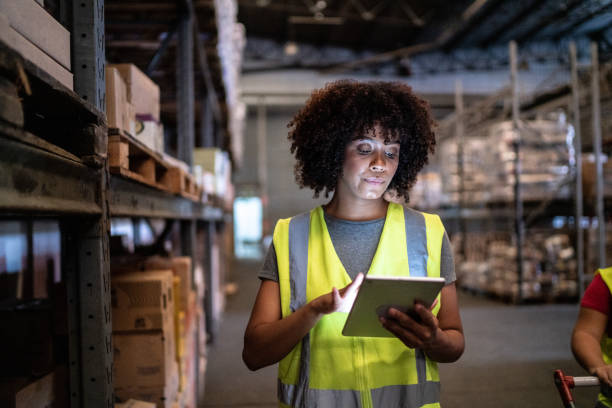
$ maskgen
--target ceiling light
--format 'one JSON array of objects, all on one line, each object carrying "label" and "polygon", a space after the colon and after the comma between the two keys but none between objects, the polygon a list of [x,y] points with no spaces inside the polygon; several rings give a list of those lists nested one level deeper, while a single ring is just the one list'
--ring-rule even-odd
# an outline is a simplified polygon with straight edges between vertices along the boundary
[{"label": "ceiling light", "polygon": [[256,5],[259,7],[266,7],[270,4],[270,0],[256,0]]},{"label": "ceiling light", "polygon": [[326,1],[322,0],[320,0],[316,2],[315,7],[318,10],[322,10],[326,8],[327,6],[327,5]]}]

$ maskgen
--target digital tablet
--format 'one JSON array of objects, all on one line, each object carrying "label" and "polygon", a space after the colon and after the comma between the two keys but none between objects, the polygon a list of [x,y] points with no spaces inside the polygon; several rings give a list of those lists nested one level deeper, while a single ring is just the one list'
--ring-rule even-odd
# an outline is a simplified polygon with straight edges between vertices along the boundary
[{"label": "digital tablet", "polygon": [[412,311],[416,299],[429,308],[445,283],[444,278],[414,277],[366,276],[360,288],[342,331],[343,336],[384,337],[395,337],[392,333],[385,329],[379,320],[379,316],[384,316],[389,308],[393,307],[401,311],[408,312]]}]

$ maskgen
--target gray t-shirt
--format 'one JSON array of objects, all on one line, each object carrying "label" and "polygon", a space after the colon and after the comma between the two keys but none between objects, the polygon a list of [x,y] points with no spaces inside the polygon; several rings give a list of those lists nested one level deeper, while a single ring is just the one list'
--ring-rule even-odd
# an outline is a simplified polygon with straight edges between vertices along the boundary
[{"label": "gray t-shirt", "polygon": [[[368,271],[377,248],[385,221],[384,217],[379,219],[367,221],[350,221],[336,218],[324,212],[325,221],[335,250],[348,275],[353,279],[360,272]],[[453,283],[456,279],[452,249],[446,231],[442,242],[440,272],[440,276],[445,278],[446,284]],[[273,242],[269,248],[262,268],[259,274],[259,278],[278,282],[278,269],[275,249]]]}]

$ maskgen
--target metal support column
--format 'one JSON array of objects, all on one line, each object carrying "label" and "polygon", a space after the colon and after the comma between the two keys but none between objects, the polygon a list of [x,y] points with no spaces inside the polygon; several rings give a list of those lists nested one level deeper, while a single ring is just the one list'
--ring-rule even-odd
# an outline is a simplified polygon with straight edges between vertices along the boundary
[{"label": "metal support column", "polygon": [[458,230],[462,237],[459,251],[465,259],[465,255],[467,235],[466,221],[463,214],[463,210],[466,206],[465,199],[465,186],[464,181],[465,177],[464,170],[464,116],[463,90],[461,80],[457,80],[455,84],[455,111],[456,115],[455,128],[455,135],[457,147],[457,158],[459,181],[458,214],[457,216],[458,224]]},{"label": "metal support column", "polygon": [[200,122],[200,126],[199,145],[203,147],[214,147],[214,127],[213,112],[210,101],[208,97],[203,97],[201,103]]},{"label": "metal support column", "polygon": [[596,213],[598,221],[598,254],[599,268],[606,268],[606,253],[605,255],[606,241],[603,190],[603,169],[601,157],[602,153],[601,118],[601,107],[599,81],[599,72],[598,47],[596,42],[591,42],[591,52],[592,72],[591,71],[592,84],[592,106],[593,148],[595,156],[596,178]]},{"label": "metal support column", "polygon": [[215,268],[218,261],[214,258],[218,255],[213,253],[213,249],[216,238],[216,228],[214,220],[206,222],[206,235],[207,237],[205,271],[205,304],[206,326],[209,342],[214,342],[218,329],[218,312],[215,300],[219,295],[214,292],[219,289],[219,279],[218,272]]},{"label": "metal support column", "polygon": [[178,32],[177,57],[176,61],[177,113],[177,125],[178,141],[177,146],[178,158],[191,166],[193,161],[192,152],[195,140],[194,105],[194,78],[193,59],[194,55],[193,48],[193,16],[186,9],[180,20]]},{"label": "metal support column", "polygon": [[582,173],[582,149],[580,119],[580,103],[579,86],[577,66],[577,54],[575,42],[571,42],[569,46],[571,71],[572,97],[572,103],[574,134],[575,170],[575,216],[577,267],[578,291],[578,295],[581,299],[584,291],[584,242],[582,225],[583,211],[583,196]]},{"label": "metal support column", "polygon": [[257,107],[257,166],[258,170],[257,173],[260,189],[260,193],[262,196],[267,196],[267,132],[267,109],[262,96]]},{"label": "metal support column", "polygon": [[112,369],[113,359],[110,291],[109,222],[106,199],[106,172],[102,171],[99,184],[102,209],[102,215],[62,221],[62,234],[64,238],[64,269],[67,281],[69,318],[70,380],[71,407],[113,408],[113,386]]},{"label": "metal support column", "polygon": [[180,223],[181,245],[181,251],[183,256],[188,256],[192,258],[192,282],[193,280],[193,267],[195,262],[196,248],[195,249],[196,241],[196,220],[182,220]]},{"label": "metal support column", "polygon": [[84,99],[88,101],[100,111],[105,112],[106,107],[105,100],[105,54],[104,19],[104,0],[72,0],[73,15],[72,50],[72,70],[74,74],[74,91]]},{"label": "metal support column", "polygon": [[517,65],[517,42],[511,41],[509,45],[511,72],[512,106],[512,114],[513,130],[515,134],[514,144],[515,160],[515,183],[514,187],[515,205],[515,229],[517,250],[516,263],[517,261],[518,301],[523,301],[523,253],[524,233],[523,206],[521,186],[521,161],[520,157],[521,137],[519,118],[518,72]]}]

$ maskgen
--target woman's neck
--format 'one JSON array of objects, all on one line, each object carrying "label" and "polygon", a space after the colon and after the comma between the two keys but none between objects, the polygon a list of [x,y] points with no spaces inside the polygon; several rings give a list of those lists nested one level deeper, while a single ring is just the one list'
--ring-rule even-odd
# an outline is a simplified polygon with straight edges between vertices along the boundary
[{"label": "woman's neck", "polygon": [[335,193],[330,202],[324,206],[326,213],[336,218],[338,218],[353,221],[363,221],[372,220],[385,217],[389,203],[382,198],[369,200],[342,200],[339,195]]}]

